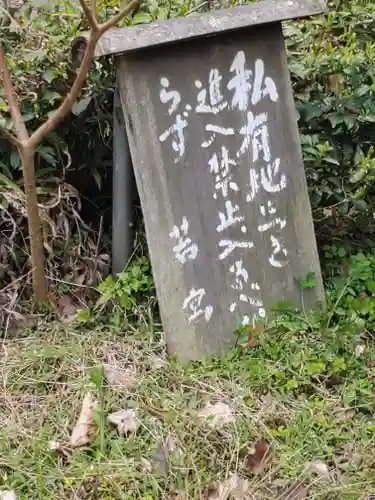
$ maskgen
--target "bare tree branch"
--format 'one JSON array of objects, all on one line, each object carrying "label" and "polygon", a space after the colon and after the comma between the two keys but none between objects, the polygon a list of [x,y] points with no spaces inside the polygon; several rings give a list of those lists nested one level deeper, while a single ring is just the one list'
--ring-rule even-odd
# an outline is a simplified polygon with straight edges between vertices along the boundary
[{"label": "bare tree branch", "polygon": [[128,4],[121,9],[120,10],[117,14],[103,24],[99,25],[99,29],[100,35],[101,35],[111,28],[115,26],[118,22],[130,12],[135,9],[139,6],[142,0],[131,0]]},{"label": "bare tree branch", "polygon": [[96,0],[91,0],[91,11],[94,19],[96,23],[98,23],[97,8]]},{"label": "bare tree branch", "polygon": [[[90,32],[89,37],[84,56],[75,81],[70,91],[60,106],[53,115],[32,134],[29,142],[34,149],[43,139],[47,135],[56,128],[59,123],[67,116],[81,91],[94,58],[96,45],[101,36],[121,19],[134,9],[140,4],[141,0],[131,0],[121,11],[108,21],[100,25],[96,24],[99,28],[92,28]],[[90,23],[94,22],[92,15],[91,10],[87,5],[84,0],[79,0],[85,12],[88,11],[89,19],[91,19]]]},{"label": "bare tree branch", "polygon": [[14,146],[17,148],[20,148],[21,146],[21,145],[18,139],[11,133],[4,128],[0,126],[0,136],[2,136],[6,139]]},{"label": "bare tree branch", "polygon": [[[99,25],[96,18],[96,8],[95,1],[92,4],[92,8],[89,7],[85,0],[79,0],[81,6],[87,20],[90,26],[93,31],[98,31],[99,27]],[[95,11],[94,13],[93,7],[95,7]]]},{"label": "bare tree branch", "polygon": [[2,74],[4,91],[7,98],[10,110],[14,128],[17,138],[19,142],[26,141],[29,137],[28,132],[25,125],[21,115],[20,108],[17,101],[15,94],[14,88],[12,83],[9,71],[6,61],[4,50],[2,45],[0,43],[0,73]]}]

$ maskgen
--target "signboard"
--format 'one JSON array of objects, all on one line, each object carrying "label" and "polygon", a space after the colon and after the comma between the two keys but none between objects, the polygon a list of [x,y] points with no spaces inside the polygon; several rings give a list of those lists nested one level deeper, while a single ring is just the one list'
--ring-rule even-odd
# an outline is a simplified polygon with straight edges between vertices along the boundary
[{"label": "signboard", "polygon": [[317,301],[325,300],[299,140],[296,117],[280,22],[205,38],[132,52],[117,58],[119,88],[136,178],[144,215],[147,238],[163,324],[170,353],[177,353],[181,360],[196,359],[205,354],[219,354],[234,344],[234,330],[241,325],[254,325],[265,318],[270,308],[278,302],[285,301],[297,307],[301,306],[301,293],[297,280],[314,271],[318,285],[304,297],[306,307],[314,307]]}]

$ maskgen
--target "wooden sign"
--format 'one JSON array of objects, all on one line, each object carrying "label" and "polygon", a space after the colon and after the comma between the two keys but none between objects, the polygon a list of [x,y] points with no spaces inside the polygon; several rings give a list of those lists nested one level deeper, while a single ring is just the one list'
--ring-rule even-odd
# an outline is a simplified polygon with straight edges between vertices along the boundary
[{"label": "wooden sign", "polygon": [[[235,340],[234,331],[241,325],[253,325],[265,319],[270,308],[280,301],[285,301],[297,307],[301,307],[301,291],[297,281],[309,272],[316,273],[317,286],[304,295],[304,307],[313,308],[317,301],[324,302],[324,294],[299,140],[295,110],[280,21],[262,26],[262,15],[250,28],[226,31],[217,20],[215,36],[195,38],[185,25],[187,38],[166,46],[152,43],[117,57],[119,87],[136,179],[144,215],[147,238],[162,320],[170,353],[176,353],[182,361],[199,358],[205,354],[219,354],[231,347]],[[268,16],[272,5],[284,3],[283,16],[288,15],[287,8],[297,2],[265,2],[229,10],[231,18],[252,19],[251,9],[267,8]],[[204,16],[170,21],[195,26],[208,25]],[[151,24],[142,29],[154,39],[161,41]],[[119,50],[118,29],[116,43],[106,42],[108,51]],[[299,8],[314,5],[322,9],[321,2],[298,2]],[[180,35],[182,31],[172,26],[166,31]],[[130,38],[131,28],[126,30],[126,37]],[[207,15],[215,19],[216,13]]]}]

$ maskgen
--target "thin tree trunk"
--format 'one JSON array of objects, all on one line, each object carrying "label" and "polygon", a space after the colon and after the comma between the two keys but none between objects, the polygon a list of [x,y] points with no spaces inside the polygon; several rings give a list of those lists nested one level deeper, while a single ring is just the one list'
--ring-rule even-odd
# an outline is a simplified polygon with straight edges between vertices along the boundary
[{"label": "thin tree trunk", "polygon": [[27,208],[32,270],[34,295],[37,303],[47,301],[47,292],[44,268],[44,257],[43,234],[38,208],[35,174],[35,155],[37,147],[46,135],[55,129],[60,122],[67,116],[81,91],[85,82],[95,54],[95,49],[98,41],[105,32],[116,25],[120,20],[132,11],[137,9],[141,0],[132,0],[125,6],[112,18],[102,24],[99,24],[96,10],[96,0],[91,0],[91,7],[83,0],[78,0],[90,26],[90,32],[85,52],[75,80],[69,92],[56,112],[30,136],[25,125],[16,96],[7,64],[3,47],[0,42],[0,75],[7,98],[14,127],[15,135],[0,126],[0,134],[8,139],[18,150],[22,160],[24,186]]},{"label": "thin tree trunk", "polygon": [[37,194],[35,178],[35,149],[26,146],[20,150],[23,172],[24,187],[27,206],[29,235],[31,255],[33,286],[36,302],[42,302],[47,300],[47,294],[44,269],[44,253],[42,227],[37,202]]}]

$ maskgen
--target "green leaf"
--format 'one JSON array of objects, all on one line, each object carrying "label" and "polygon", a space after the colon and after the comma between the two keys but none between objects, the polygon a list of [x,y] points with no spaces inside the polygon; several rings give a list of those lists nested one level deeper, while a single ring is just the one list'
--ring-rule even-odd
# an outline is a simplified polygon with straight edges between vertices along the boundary
[{"label": "green leaf", "polygon": [[51,68],[49,68],[43,72],[43,76],[47,83],[50,84],[51,84],[54,79],[56,78],[55,72],[56,74],[55,69]]},{"label": "green leaf", "polygon": [[365,200],[359,199],[358,200],[354,199],[353,201],[353,205],[360,211],[363,212],[365,212],[369,209],[368,204]]},{"label": "green leaf", "polygon": [[102,366],[98,367],[92,367],[89,371],[89,376],[92,382],[99,391],[102,387],[104,378],[104,371]]},{"label": "green leaf", "polygon": [[330,157],[325,157],[324,160],[327,164],[328,163],[336,165],[340,165],[339,161],[337,159]]},{"label": "green leaf", "polygon": [[13,169],[17,170],[19,169],[21,165],[21,160],[18,151],[13,151],[10,156],[10,164]]},{"label": "green leaf", "polygon": [[338,251],[338,255],[340,258],[344,258],[346,255],[346,249],[342,247],[340,247]]},{"label": "green leaf", "polygon": [[44,146],[40,146],[37,150],[38,154],[50,165],[55,166],[57,162],[55,155],[55,151],[52,148]]},{"label": "green leaf", "polygon": [[35,118],[35,114],[31,112],[24,114],[22,114],[22,118],[25,123],[26,123],[34,119]]},{"label": "green leaf", "polygon": [[349,179],[349,182],[353,184],[357,183],[362,180],[365,176],[366,174],[366,170],[362,168],[363,169],[359,169],[352,174]]},{"label": "green leaf", "polygon": [[144,12],[139,12],[133,17],[132,22],[131,24],[134,25],[143,24],[147,24],[153,21],[153,20],[152,16],[148,13]]},{"label": "green leaf", "polygon": [[314,272],[308,272],[305,278],[306,279],[300,279],[299,278],[298,283],[301,289],[307,289],[316,287],[316,276]]},{"label": "green leaf", "polygon": [[42,100],[45,101],[52,103],[56,100],[57,100],[61,99],[61,95],[58,93],[54,91],[48,91],[42,96]]},{"label": "green leaf", "polygon": [[90,103],[92,99],[91,95],[90,97],[83,98],[82,100],[75,103],[72,108],[72,113],[77,116],[84,112]]},{"label": "green leaf", "polygon": [[344,122],[344,120],[343,116],[335,113],[333,113],[328,116],[328,120],[329,120],[333,128],[334,128],[338,127],[336,126]]}]

